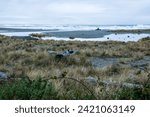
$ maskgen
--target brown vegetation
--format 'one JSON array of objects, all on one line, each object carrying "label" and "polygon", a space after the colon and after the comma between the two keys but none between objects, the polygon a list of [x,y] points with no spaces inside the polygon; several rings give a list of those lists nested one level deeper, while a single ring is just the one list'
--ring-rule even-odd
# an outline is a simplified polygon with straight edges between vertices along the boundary
[{"label": "brown vegetation", "polygon": [[[46,79],[57,78],[62,77],[66,79],[49,80],[55,85],[55,89],[61,91],[56,95],[62,98],[59,99],[79,99],[81,97],[85,97],[88,92],[84,88],[81,84],[78,83],[71,80],[66,80],[69,78],[73,78],[79,81],[84,82],[87,77],[91,76],[99,80],[97,81],[111,80],[119,82],[124,82],[142,84],[142,85],[146,83],[148,78],[148,71],[150,71],[150,67],[146,67],[146,71],[141,71],[137,74],[138,67],[137,69],[123,64],[116,66],[107,66],[103,68],[96,68],[90,63],[91,57],[99,57],[103,58],[108,57],[121,57],[121,64],[129,60],[135,60],[143,58],[145,56],[150,56],[150,40],[135,42],[118,42],[114,41],[102,42],[91,42],[69,41],[65,41],[43,40],[31,40],[13,39],[10,37],[4,36],[0,36],[0,71],[7,73],[10,79],[20,79],[27,78],[32,81],[39,78]],[[96,99],[132,99],[132,97],[118,97],[116,92],[119,92],[123,90],[119,85],[120,89],[117,87],[107,87],[99,85],[92,87],[88,86],[96,96]],[[48,54],[48,50],[56,51],[60,52],[64,50],[79,50],[81,54],[70,56],[68,56],[61,59],[56,59],[55,57]],[[135,78],[132,79],[130,75],[134,75]],[[73,96],[81,95],[77,98]],[[150,90],[148,88],[148,93]],[[81,99],[85,99],[85,98],[81,98]]]}]

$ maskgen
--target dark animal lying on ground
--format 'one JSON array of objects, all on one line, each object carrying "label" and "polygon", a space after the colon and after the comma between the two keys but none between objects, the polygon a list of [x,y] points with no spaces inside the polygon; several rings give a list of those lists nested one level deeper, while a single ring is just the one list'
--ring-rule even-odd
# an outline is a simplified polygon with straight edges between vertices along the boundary
[{"label": "dark animal lying on ground", "polygon": [[47,52],[51,55],[55,55],[56,58],[63,58],[63,57],[72,55],[79,54],[79,51],[75,50],[67,50],[59,53],[54,51],[49,51]]}]

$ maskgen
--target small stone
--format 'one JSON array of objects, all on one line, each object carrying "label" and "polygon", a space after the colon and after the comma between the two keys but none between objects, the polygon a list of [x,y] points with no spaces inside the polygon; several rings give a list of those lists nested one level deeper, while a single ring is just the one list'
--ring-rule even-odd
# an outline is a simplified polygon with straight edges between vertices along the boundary
[{"label": "small stone", "polygon": [[97,79],[93,77],[90,76],[85,79],[87,83],[93,86],[96,86],[97,84]]},{"label": "small stone", "polygon": [[0,72],[0,80],[7,79],[8,77],[4,72]]}]

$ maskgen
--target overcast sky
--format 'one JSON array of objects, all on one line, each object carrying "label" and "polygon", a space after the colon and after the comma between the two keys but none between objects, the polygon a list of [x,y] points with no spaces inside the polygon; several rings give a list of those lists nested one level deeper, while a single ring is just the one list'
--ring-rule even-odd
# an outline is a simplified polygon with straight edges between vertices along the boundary
[{"label": "overcast sky", "polygon": [[150,0],[0,0],[0,24],[18,24],[22,23],[29,24],[99,24],[103,25],[114,24],[150,24]]}]

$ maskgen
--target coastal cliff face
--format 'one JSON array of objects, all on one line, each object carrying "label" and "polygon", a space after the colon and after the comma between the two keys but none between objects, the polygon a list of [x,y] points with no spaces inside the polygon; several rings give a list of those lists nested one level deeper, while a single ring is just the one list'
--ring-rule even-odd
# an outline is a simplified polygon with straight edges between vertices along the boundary
[{"label": "coastal cliff face", "polygon": [[[0,99],[150,99],[150,85],[149,81],[150,61],[150,39],[149,37],[141,39],[137,42],[121,42],[115,41],[97,42],[87,41],[83,42],[79,41],[65,41],[43,40],[26,40],[19,38],[15,37],[15,38],[0,35],[0,39],[0,79]],[[54,55],[48,53],[53,51],[58,54],[65,52],[70,52],[78,51],[78,54],[71,54],[58,58]],[[8,77],[1,78],[1,77],[6,76]]]}]

